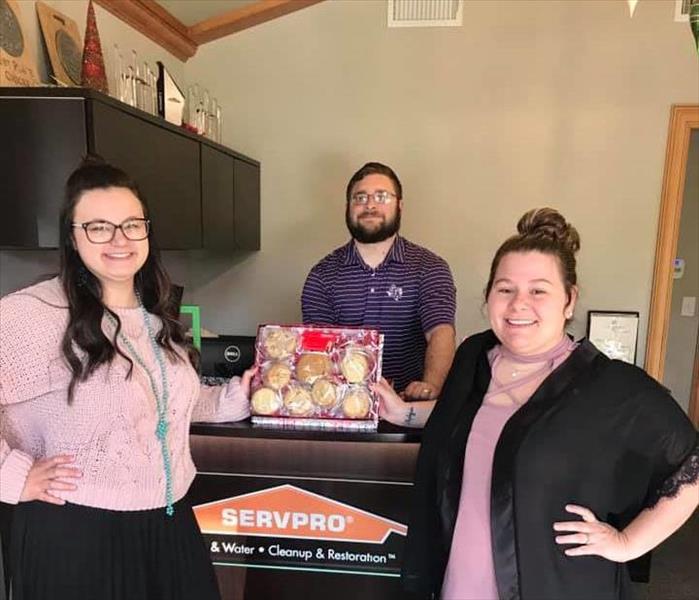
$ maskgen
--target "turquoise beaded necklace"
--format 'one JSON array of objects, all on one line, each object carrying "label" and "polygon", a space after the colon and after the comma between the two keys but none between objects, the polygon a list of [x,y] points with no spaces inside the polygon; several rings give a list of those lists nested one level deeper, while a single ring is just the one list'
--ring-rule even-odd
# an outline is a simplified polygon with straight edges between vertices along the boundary
[{"label": "turquoise beaded necklace", "polygon": [[[158,419],[155,434],[160,443],[163,461],[165,480],[166,514],[170,516],[174,515],[172,474],[171,461],[167,440],[167,434],[169,426],[167,419],[167,414],[169,399],[169,389],[164,356],[162,349],[157,343],[148,313],[143,305],[139,294],[137,293],[137,300],[143,316],[148,335],[160,372],[162,393],[158,393],[157,386],[153,375],[146,365],[145,362],[125,335],[120,331],[119,337],[133,358],[147,374],[154,397],[155,395]],[[104,313],[115,328],[118,321],[108,312]]]}]

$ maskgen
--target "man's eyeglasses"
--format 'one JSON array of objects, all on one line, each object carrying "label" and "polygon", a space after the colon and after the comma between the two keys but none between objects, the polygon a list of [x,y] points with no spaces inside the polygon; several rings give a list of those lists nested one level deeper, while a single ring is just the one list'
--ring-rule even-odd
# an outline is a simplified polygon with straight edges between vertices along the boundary
[{"label": "man's eyeglasses", "polygon": [[370,199],[376,204],[381,205],[389,204],[393,199],[397,197],[395,194],[385,190],[378,190],[373,193],[361,192],[354,193],[351,197],[351,202],[355,205],[367,205]]},{"label": "man's eyeglasses", "polygon": [[95,220],[84,223],[72,223],[72,228],[82,228],[85,232],[87,238],[91,243],[100,244],[110,243],[114,238],[117,229],[120,229],[124,237],[132,241],[139,241],[148,238],[150,221],[144,218],[132,218],[124,221],[119,225],[103,220]]}]

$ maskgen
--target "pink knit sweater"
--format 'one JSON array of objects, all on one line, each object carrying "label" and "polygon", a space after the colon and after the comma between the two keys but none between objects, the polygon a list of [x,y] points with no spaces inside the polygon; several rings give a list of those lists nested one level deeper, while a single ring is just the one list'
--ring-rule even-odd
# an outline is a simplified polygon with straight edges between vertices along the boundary
[{"label": "pink knit sweater", "polygon": [[[52,493],[72,503],[114,510],[141,510],[165,506],[165,486],[162,454],[155,432],[157,420],[156,403],[146,374],[135,362],[132,377],[125,379],[129,363],[118,355],[110,365],[102,365],[87,381],[76,385],[73,403],[67,404],[67,390],[71,375],[59,348],[68,318],[67,302],[57,278],[19,291],[0,299],[0,501],[13,504],[18,502],[33,461],[59,454],[71,454],[83,474],[76,491]],[[192,420],[218,422],[239,420],[249,416],[248,402],[236,377],[225,387],[201,387],[197,374],[188,361],[172,362],[166,358],[166,368],[170,392],[168,441],[172,465],[174,499],[179,500],[187,491],[195,475],[189,444],[189,425]],[[122,322],[122,330],[160,383],[159,371],[140,308],[116,310]],[[156,332],[161,326],[158,317],[150,316]],[[108,333],[111,327],[105,319],[102,326]]]}]

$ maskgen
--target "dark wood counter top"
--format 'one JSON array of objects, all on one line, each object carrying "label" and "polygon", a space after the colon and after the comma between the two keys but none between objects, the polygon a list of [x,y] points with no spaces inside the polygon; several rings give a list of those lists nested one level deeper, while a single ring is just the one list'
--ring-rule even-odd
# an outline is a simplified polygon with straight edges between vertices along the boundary
[{"label": "dark wood counter top", "polygon": [[421,443],[421,430],[417,429],[400,427],[381,420],[377,432],[340,431],[309,429],[289,429],[264,427],[253,425],[249,419],[240,422],[220,423],[192,423],[190,433],[197,436],[207,436],[277,440],[297,440],[331,442],[396,443]]}]

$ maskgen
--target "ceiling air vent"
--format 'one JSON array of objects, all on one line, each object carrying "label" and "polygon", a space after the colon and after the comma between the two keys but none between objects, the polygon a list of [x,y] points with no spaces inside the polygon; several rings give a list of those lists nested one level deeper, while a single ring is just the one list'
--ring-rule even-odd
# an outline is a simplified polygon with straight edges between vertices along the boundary
[{"label": "ceiling air vent", "polygon": [[461,26],[463,15],[463,0],[388,0],[388,27],[430,27]]}]

